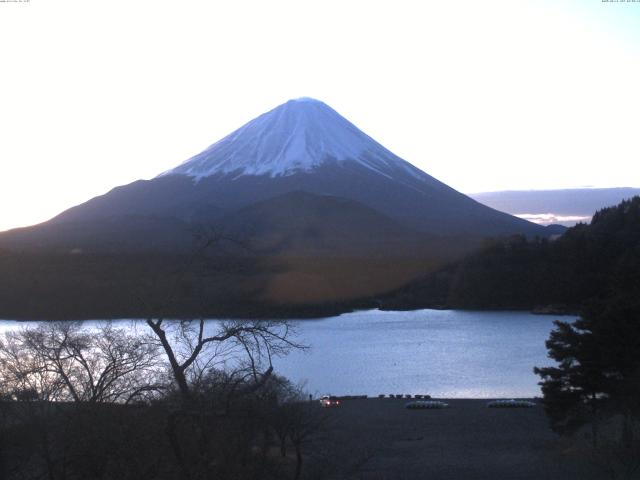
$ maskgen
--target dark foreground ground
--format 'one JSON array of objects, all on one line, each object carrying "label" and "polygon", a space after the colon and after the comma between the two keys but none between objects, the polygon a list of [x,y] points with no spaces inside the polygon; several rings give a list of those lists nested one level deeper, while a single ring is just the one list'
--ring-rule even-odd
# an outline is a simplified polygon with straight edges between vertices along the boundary
[{"label": "dark foreground ground", "polygon": [[450,408],[434,410],[408,410],[404,408],[406,399],[347,400],[329,412],[329,439],[339,444],[352,461],[350,478],[373,480],[392,479],[469,480],[562,480],[607,478],[599,473],[595,465],[578,457],[572,449],[550,430],[541,404],[531,409],[506,409],[486,408],[486,400],[446,400]]}]

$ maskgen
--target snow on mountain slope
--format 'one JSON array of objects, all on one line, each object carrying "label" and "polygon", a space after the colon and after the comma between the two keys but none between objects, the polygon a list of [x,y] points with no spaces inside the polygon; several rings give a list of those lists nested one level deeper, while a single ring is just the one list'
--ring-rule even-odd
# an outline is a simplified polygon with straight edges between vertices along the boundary
[{"label": "snow on mountain slope", "polygon": [[275,177],[291,175],[300,172],[310,172],[327,161],[354,162],[372,171],[390,178],[400,170],[416,178],[427,177],[424,173],[392,153],[363,132],[323,102],[308,97],[289,101],[258,117],[172,170],[165,172],[159,176],[179,174],[193,177],[197,180],[219,174],[231,174],[235,177],[246,175]]}]

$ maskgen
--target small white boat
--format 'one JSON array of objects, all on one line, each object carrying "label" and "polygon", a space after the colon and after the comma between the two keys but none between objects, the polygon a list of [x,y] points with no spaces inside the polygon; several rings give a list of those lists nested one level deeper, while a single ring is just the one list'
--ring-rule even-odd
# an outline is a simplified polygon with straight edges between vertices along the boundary
[{"label": "small white boat", "polygon": [[537,405],[533,402],[525,400],[506,399],[504,400],[496,400],[488,402],[487,405],[488,408],[531,408]]}]

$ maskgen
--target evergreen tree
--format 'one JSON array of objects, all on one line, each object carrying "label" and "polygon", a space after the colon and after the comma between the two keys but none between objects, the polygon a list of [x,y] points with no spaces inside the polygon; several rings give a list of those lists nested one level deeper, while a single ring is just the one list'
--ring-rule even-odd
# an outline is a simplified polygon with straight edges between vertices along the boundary
[{"label": "evergreen tree", "polygon": [[556,322],[556,327],[546,344],[549,351],[549,356],[558,362],[558,366],[533,369],[541,376],[545,407],[553,429],[560,433],[569,433],[587,423],[591,423],[594,443],[597,439],[598,421],[604,415],[622,414],[625,421],[623,435],[625,443],[629,443],[632,430],[629,426],[640,418],[640,301],[634,285],[629,285],[627,291],[593,303],[585,309],[581,318],[571,324],[566,322]]},{"label": "evergreen tree", "polygon": [[558,362],[557,367],[534,368],[535,373],[542,377],[541,387],[543,392],[545,409],[549,417],[553,430],[559,433],[570,433],[586,423],[591,422],[595,439],[597,435],[597,419],[606,395],[606,379],[602,372],[602,367],[598,343],[586,319],[580,319],[572,324],[566,322],[556,321],[556,327],[546,344],[551,358]]}]

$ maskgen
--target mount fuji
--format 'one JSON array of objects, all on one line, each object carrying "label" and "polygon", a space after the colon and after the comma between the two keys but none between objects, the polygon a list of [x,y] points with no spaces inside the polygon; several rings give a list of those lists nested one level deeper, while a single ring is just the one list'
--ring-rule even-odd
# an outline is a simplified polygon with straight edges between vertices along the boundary
[{"label": "mount fuji", "polygon": [[[103,222],[117,223],[126,218],[129,229],[135,218],[142,218],[149,229],[159,228],[160,219],[172,219],[172,231],[155,236],[154,245],[165,245],[164,237],[175,237],[175,223],[219,225],[227,223],[236,211],[266,200],[293,192],[305,192],[329,203],[336,198],[347,199],[374,210],[400,226],[418,232],[442,236],[453,235],[492,236],[518,233],[545,236],[544,228],[485,206],[458,192],[397,156],[367,135],[323,102],[308,97],[289,101],[258,117],[178,166],[150,180],[142,180],[120,187],[64,212],[48,222],[48,229],[58,226],[65,231],[73,230],[73,224]],[[73,232],[54,236],[73,243]]]},{"label": "mount fuji", "polygon": [[[59,308],[62,298],[68,298],[64,305],[82,312],[59,315],[97,315],[92,306],[99,302],[122,306],[127,293],[156,277],[169,286],[170,262],[193,252],[195,232],[210,227],[228,237],[241,238],[251,253],[214,253],[212,257],[231,265],[236,260],[245,266],[242,275],[229,267],[209,282],[210,314],[220,313],[216,308],[233,297],[234,305],[246,305],[249,298],[280,304],[323,304],[367,297],[399,287],[429,269],[456,258],[478,245],[487,236],[518,234],[547,236],[546,228],[484,206],[434,178],[391,152],[321,101],[303,98],[289,101],[261,115],[178,166],[150,180],[135,181],[69,209],[44,224],[0,233],[0,252],[20,252],[12,261],[13,278],[24,278],[24,284],[13,280],[11,298],[33,298],[34,285],[29,278],[43,278],[44,259],[51,264],[39,298],[50,297],[53,307],[42,301],[33,308]],[[87,307],[77,307],[78,291],[86,291]],[[33,272],[26,270],[23,254],[33,254]],[[171,291],[153,292],[152,297],[172,296]],[[118,310],[118,315],[136,315],[136,310]],[[159,273],[149,273],[146,269],[151,264]],[[105,284],[115,293],[104,295]],[[172,314],[182,315],[188,307]]]}]

